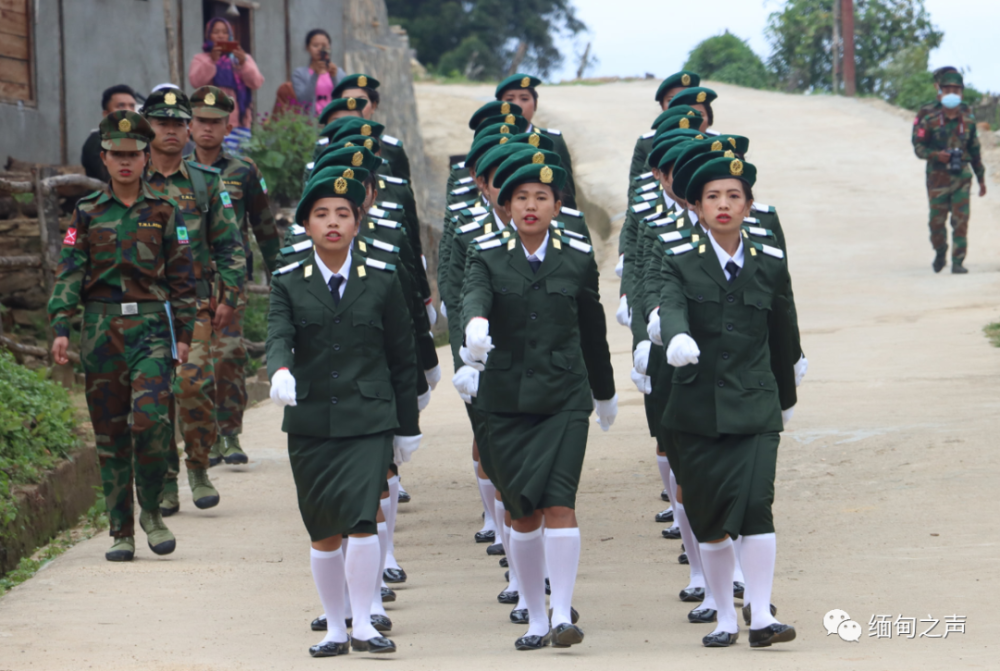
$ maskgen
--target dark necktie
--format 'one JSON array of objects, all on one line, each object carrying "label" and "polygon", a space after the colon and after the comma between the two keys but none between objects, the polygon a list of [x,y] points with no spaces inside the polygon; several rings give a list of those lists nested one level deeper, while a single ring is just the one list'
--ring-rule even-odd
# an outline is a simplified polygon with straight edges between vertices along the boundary
[{"label": "dark necktie", "polygon": [[532,257],[528,258],[528,262],[531,268],[533,273],[536,273],[542,262],[542,261],[536,258]]},{"label": "dark necktie", "polygon": [[339,275],[332,275],[328,283],[335,304],[338,305],[341,299],[340,288],[344,278]]},{"label": "dark necktie", "polygon": [[734,261],[730,260],[725,264],[725,269],[730,275],[728,282],[731,284],[735,281],[740,271],[740,268]]}]

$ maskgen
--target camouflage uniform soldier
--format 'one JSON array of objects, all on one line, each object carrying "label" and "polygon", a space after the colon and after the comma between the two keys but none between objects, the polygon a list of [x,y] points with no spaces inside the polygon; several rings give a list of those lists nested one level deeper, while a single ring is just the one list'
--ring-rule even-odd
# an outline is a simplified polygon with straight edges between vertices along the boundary
[{"label": "camouflage uniform soldier", "polygon": [[969,201],[972,176],[968,168],[970,163],[980,185],[979,196],[986,196],[985,174],[974,116],[960,105],[965,84],[959,72],[946,72],[940,76],[940,109],[916,120],[915,154],[927,162],[927,187],[930,206],[930,221],[931,241],[936,253],[932,266],[935,272],[940,272],[946,263],[947,245],[946,223],[950,212],[953,231],[952,272],[958,274],[968,273],[963,264],[967,246],[967,234],[970,206]]},{"label": "camouflage uniform soldier", "polygon": [[141,508],[140,523],[155,554],[170,554],[175,548],[175,538],[163,522],[158,504],[167,468],[166,458],[173,427],[169,412],[174,361],[186,362],[194,321],[195,277],[188,233],[176,204],[154,192],[140,179],[146,158],[143,151],[154,133],[148,123],[135,112],[117,110],[101,121],[102,160],[111,175],[111,185],[80,200],[63,243],[55,287],[48,308],[54,333],[53,359],[65,365],[71,319],[80,305],[84,310],[80,353],[86,376],[86,396],[95,434],[113,545],[105,557],[111,561],[130,561],[134,557],[133,479]]},{"label": "camouflage uniform soldier", "polygon": [[[179,418],[185,444],[186,462],[193,500],[198,508],[208,508],[219,504],[219,494],[208,478],[209,452],[216,442],[215,369],[212,351],[212,334],[229,326],[240,303],[246,271],[246,260],[232,199],[223,187],[220,169],[181,159],[181,152],[189,136],[188,127],[191,111],[188,99],[178,89],[157,90],[148,97],[142,111],[158,135],[150,145],[151,160],[144,176],[152,188],[165,194],[178,203],[188,231],[195,268],[197,310],[189,362],[180,367],[174,384],[175,406],[173,416]],[[172,516],[179,508],[177,481],[179,462],[176,446],[173,442],[168,459],[169,467],[161,503],[161,513]],[[212,293],[217,278],[222,285],[220,299]]]},{"label": "camouflage uniform soldier", "polygon": [[[191,97],[192,111],[191,134],[197,150],[185,159],[220,169],[224,187],[232,199],[237,222],[241,229],[242,243],[247,262],[247,281],[253,278],[253,260],[249,236],[251,228],[269,274],[279,267],[280,238],[268,200],[266,182],[256,165],[248,158],[237,158],[224,149],[223,140],[231,130],[228,119],[236,103],[218,87],[206,86],[195,91]],[[227,327],[213,331],[212,346],[216,380],[216,416],[218,436],[209,456],[209,463],[212,467],[224,459],[227,464],[244,464],[248,460],[239,443],[244,410],[247,403],[246,378],[247,353],[243,337],[243,323],[246,307],[245,295],[241,295],[233,320]]]}]

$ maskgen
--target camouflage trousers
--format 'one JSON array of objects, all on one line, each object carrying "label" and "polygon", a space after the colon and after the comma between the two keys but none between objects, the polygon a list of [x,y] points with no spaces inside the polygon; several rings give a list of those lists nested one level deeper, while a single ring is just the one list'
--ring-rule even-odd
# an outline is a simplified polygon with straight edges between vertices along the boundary
[{"label": "camouflage trousers", "polygon": [[930,209],[929,225],[930,229],[930,238],[933,248],[943,254],[947,249],[947,233],[946,228],[949,212],[951,216],[952,238],[952,261],[961,261],[965,258],[967,246],[967,234],[970,215],[970,191],[972,179],[964,173],[960,175],[953,175],[945,171],[937,170],[927,174],[927,187]]},{"label": "camouflage trousers", "polygon": [[[189,470],[207,469],[209,465],[208,456],[217,436],[215,400],[216,391],[215,370],[212,348],[212,313],[209,300],[198,298],[197,303],[197,315],[187,363],[178,367],[174,382],[174,399],[170,411],[171,418],[179,421],[185,445],[186,465]],[[168,457],[167,488],[174,492],[179,471],[179,456],[175,437],[172,433]]]},{"label": "camouflage trousers", "polygon": [[111,535],[115,537],[134,536],[133,481],[141,510],[157,511],[167,469],[167,455],[173,430],[169,410],[172,398],[171,381],[174,363],[170,349],[170,334],[165,313],[125,317],[85,313],[81,341],[82,361],[86,377],[86,396],[94,432]]},{"label": "camouflage trousers", "polygon": [[216,413],[219,436],[235,436],[241,434],[244,410],[247,404],[246,378],[246,369],[248,357],[243,337],[244,317],[246,309],[246,299],[241,297],[232,322],[226,328],[212,333],[212,352],[215,363],[216,391]]}]

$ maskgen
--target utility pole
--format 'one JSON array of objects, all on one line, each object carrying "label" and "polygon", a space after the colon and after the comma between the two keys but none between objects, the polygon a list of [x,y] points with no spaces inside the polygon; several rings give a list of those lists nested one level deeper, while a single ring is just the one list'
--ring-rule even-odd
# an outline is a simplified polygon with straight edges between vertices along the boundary
[{"label": "utility pole", "polygon": [[853,97],[856,93],[856,88],[854,32],[854,15],[853,0],[842,0],[843,46],[843,64],[844,94]]},{"label": "utility pole", "polygon": [[832,49],[832,88],[834,94],[839,94],[840,90],[840,66],[841,62],[840,53],[840,42],[841,2],[835,0],[833,4]]}]

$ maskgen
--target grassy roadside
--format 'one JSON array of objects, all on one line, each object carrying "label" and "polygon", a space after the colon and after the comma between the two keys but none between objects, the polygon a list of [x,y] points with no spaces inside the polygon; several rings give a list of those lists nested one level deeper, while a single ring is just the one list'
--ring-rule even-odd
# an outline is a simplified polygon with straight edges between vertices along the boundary
[{"label": "grassy roadside", "polygon": [[1000,347],[1000,322],[995,322],[985,326],[983,329],[985,335],[993,346]]}]

